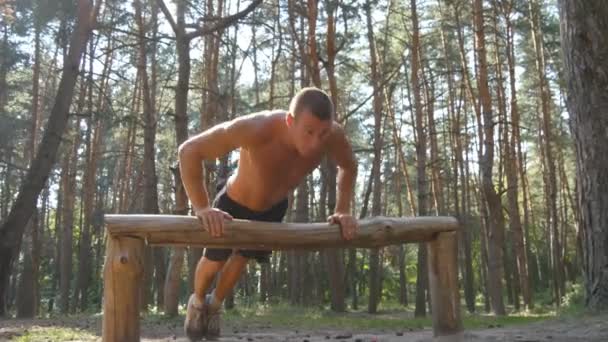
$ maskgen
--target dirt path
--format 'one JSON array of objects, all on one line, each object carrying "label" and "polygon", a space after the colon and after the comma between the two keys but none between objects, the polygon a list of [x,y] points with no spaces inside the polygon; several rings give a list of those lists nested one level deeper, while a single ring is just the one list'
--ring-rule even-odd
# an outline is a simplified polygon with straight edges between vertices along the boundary
[{"label": "dirt path", "polygon": [[[576,317],[550,320],[537,323],[507,327],[469,330],[465,332],[465,341],[478,342],[496,342],[500,341],[533,342],[608,342],[608,315]],[[384,341],[408,341],[415,342],[432,341],[432,333],[429,328],[415,331],[358,331],[354,326],[352,330],[321,329],[311,330],[302,330],[282,328],[271,328],[267,326],[239,324],[230,323],[223,326],[223,337],[218,341],[237,341],[241,342],[264,341],[310,342],[329,341],[361,342]],[[12,341],[28,336],[30,341],[100,341],[101,322],[98,316],[81,318],[22,320],[8,320],[0,321],[0,341]],[[180,320],[169,321],[145,322],[142,326],[142,341],[150,342],[171,341],[188,342],[183,334]],[[62,334],[55,330],[65,330],[73,334]]]}]

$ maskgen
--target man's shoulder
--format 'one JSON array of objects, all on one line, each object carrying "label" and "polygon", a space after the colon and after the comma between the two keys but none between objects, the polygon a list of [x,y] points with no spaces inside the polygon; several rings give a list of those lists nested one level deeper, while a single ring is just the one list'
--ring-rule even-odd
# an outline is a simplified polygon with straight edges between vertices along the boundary
[{"label": "man's shoulder", "polygon": [[255,137],[254,140],[260,143],[270,140],[281,128],[281,124],[285,121],[285,111],[279,110],[274,110],[272,111],[262,111],[240,116],[231,121],[231,125],[241,126],[240,127],[239,131]]},{"label": "man's shoulder", "polygon": [[267,110],[240,116],[234,119],[237,121],[241,121],[246,122],[251,125],[260,128],[266,126],[270,126],[277,123],[282,121],[285,117],[286,111],[282,110]]},{"label": "man's shoulder", "polygon": [[273,110],[267,110],[251,114],[259,119],[261,124],[266,126],[269,128],[275,128],[279,126],[285,122],[285,117],[287,113],[285,110],[280,110],[277,109]]}]

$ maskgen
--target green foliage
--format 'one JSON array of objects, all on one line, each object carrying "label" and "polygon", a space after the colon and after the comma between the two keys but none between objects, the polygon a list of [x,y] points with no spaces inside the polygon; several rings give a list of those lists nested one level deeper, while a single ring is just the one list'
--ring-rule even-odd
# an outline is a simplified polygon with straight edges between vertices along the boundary
[{"label": "green foliage", "polygon": [[574,316],[585,311],[585,290],[583,284],[582,279],[577,279],[577,283],[567,282],[566,292],[563,298],[563,302],[560,308],[560,314],[570,315]]},{"label": "green foliage", "polygon": [[48,341],[93,341],[98,340],[96,336],[85,330],[76,328],[62,327],[59,326],[43,327],[36,326],[28,330],[22,335],[13,340],[16,342],[25,342]]},{"label": "green foliage", "polygon": [[377,315],[371,315],[361,311],[344,314],[336,314],[326,309],[312,308],[299,308],[286,304],[278,304],[271,306],[257,306],[250,308],[242,308],[237,311],[227,311],[224,317],[227,322],[234,322],[245,321],[252,324],[270,324],[275,327],[310,329],[328,328],[343,329],[367,330],[376,329],[405,329],[410,328],[417,329],[430,326],[431,322],[429,318],[416,319],[410,318],[405,318],[412,313],[402,312],[393,312]]},{"label": "green foliage", "polygon": [[[430,328],[432,324],[430,317],[422,318],[414,318],[410,307],[406,309],[398,303],[390,301],[382,304],[382,308],[378,314],[369,314],[364,311],[355,311],[351,310],[345,314],[332,313],[328,308],[302,308],[294,307],[285,303],[269,306],[257,306],[226,311],[224,318],[229,323],[247,322],[247,324],[269,324],[274,328],[329,329],[346,329],[358,331],[364,331],[386,329],[415,329]],[[479,329],[515,325],[527,324],[555,318],[555,311],[535,314],[529,313],[512,314],[504,317],[478,314],[474,315],[464,315],[463,322],[465,329]]]}]

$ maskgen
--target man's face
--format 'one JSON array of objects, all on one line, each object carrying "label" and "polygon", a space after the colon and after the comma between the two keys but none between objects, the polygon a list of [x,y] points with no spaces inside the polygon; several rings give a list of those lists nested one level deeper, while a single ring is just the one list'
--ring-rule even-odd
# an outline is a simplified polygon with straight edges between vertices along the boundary
[{"label": "man's face", "polygon": [[299,154],[305,157],[310,157],[321,152],[322,148],[328,140],[332,126],[332,120],[321,120],[312,114],[307,110],[297,114],[297,118],[295,118],[291,115],[288,115],[287,121],[294,144]]}]

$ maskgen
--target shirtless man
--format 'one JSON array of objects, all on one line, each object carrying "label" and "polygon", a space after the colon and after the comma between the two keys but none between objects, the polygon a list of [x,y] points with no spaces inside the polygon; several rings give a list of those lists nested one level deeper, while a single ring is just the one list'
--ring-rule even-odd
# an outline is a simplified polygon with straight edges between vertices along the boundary
[{"label": "shirtless man", "polygon": [[[341,126],[333,120],[334,105],[326,93],[316,88],[303,88],[291,101],[289,111],[275,111],[258,113],[240,117],[213,127],[185,141],[179,148],[179,158],[182,181],[193,208],[195,214],[213,238],[223,236],[224,221],[234,218],[278,222],[282,220],[287,208],[287,195],[312,171],[318,166],[324,154],[333,159],[339,168],[337,179],[338,190],[335,211],[327,220],[340,225],[343,238],[349,240],[355,236],[357,225],[350,213],[350,206],[357,169],[357,165],[350,145]],[[195,275],[194,292],[189,299],[185,324],[186,335],[192,340],[219,338],[220,329],[219,312],[223,299],[235,285],[250,258],[254,258],[259,262],[267,262],[272,251],[256,251],[207,248],[197,266]],[[240,147],[240,156],[236,172],[228,180],[211,205],[203,181],[202,161],[218,158]],[[209,295],[204,296],[215,276],[221,270],[221,275],[216,283],[216,287]]]}]

